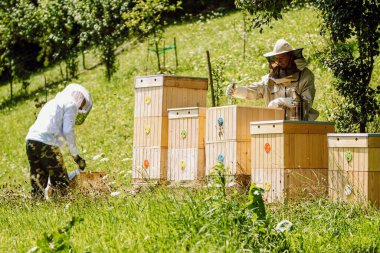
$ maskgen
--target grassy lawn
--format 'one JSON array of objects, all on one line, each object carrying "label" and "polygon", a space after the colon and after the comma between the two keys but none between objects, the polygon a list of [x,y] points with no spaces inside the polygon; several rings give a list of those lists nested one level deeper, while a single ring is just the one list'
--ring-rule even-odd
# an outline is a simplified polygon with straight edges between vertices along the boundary
[{"label": "grassy lawn", "polygon": [[[10,107],[0,110],[0,225],[0,252],[26,252],[36,246],[38,240],[43,241],[43,233],[52,233],[67,225],[73,217],[81,217],[84,221],[78,221],[67,233],[57,234],[54,239],[61,238],[67,247],[71,247],[78,252],[257,252],[282,252],[286,250],[293,252],[378,252],[380,245],[380,213],[375,209],[362,203],[334,203],[326,199],[315,199],[311,197],[300,201],[267,205],[268,218],[265,226],[252,219],[253,212],[246,208],[247,197],[245,193],[232,190],[227,198],[217,188],[197,189],[171,189],[163,187],[152,188],[137,194],[130,193],[131,185],[134,95],[133,81],[135,76],[157,74],[155,57],[150,52],[146,65],[148,41],[133,44],[118,57],[119,69],[110,83],[105,80],[103,66],[81,73],[75,82],[82,84],[93,94],[94,107],[85,124],[76,128],[77,143],[90,171],[104,171],[110,173],[110,187],[121,194],[117,196],[89,197],[80,196],[54,201],[36,203],[24,197],[29,194],[29,171],[25,150],[25,137],[39,109],[35,107],[34,98],[45,99],[44,74],[49,82],[60,79],[59,66],[31,76],[29,91],[33,96]],[[321,112],[320,121],[327,120],[325,109],[330,106],[335,93],[331,87],[332,74],[322,67],[312,55],[326,45],[319,35],[319,20],[313,10],[301,9],[284,14],[284,20],[273,22],[273,29],[265,29],[262,35],[256,31],[249,33],[245,59],[243,61],[242,14],[238,12],[221,15],[216,13],[171,25],[164,34],[166,45],[170,44],[175,36],[177,41],[179,67],[175,70],[174,51],[167,51],[166,66],[169,72],[178,75],[207,77],[206,49],[210,51],[213,66],[218,66],[223,74],[222,87],[234,79],[241,85],[257,80],[267,72],[266,61],[262,54],[271,50],[277,38],[286,38],[294,47],[304,47],[304,54],[310,61],[310,69],[315,73],[317,93],[314,106]],[[283,219],[293,222],[292,230],[284,233],[277,232],[274,228]],[[0,104],[9,97],[9,86],[0,86]],[[68,171],[74,170],[75,166],[66,149],[63,149]],[[85,65],[92,66],[98,63],[97,57],[88,52]],[[379,60],[377,60],[372,83],[377,84],[380,80]],[[49,87],[47,98],[52,98],[64,85]],[[15,92],[22,92],[20,84],[15,84]],[[226,104],[227,100],[223,95],[221,103]],[[249,104],[261,105],[262,101]]]}]

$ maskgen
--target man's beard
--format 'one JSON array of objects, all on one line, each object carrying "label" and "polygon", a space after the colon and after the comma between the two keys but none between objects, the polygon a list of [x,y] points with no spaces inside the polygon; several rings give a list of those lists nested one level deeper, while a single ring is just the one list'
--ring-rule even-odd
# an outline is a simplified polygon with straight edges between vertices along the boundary
[{"label": "man's beard", "polygon": [[295,73],[299,71],[296,66],[295,64],[291,64],[291,65],[285,68],[283,68],[279,66],[273,67],[275,68],[270,68],[270,74],[269,72],[270,77],[277,79],[286,77]]}]

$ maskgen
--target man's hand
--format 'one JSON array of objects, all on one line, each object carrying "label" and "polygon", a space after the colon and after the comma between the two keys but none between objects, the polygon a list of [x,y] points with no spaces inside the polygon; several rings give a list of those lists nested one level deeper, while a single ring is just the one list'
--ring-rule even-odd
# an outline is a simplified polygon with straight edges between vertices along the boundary
[{"label": "man's hand", "polygon": [[86,165],[86,164],[85,160],[78,155],[77,155],[73,157],[75,162],[76,162],[80,169],[83,170],[85,169]]},{"label": "man's hand", "polygon": [[272,108],[287,107],[291,107],[292,105],[292,98],[290,97],[286,97],[284,98],[277,98],[271,101],[268,105],[268,107]]},{"label": "man's hand", "polygon": [[234,83],[233,83],[229,85],[226,90],[226,96],[231,97],[229,96],[233,96],[235,90]]}]

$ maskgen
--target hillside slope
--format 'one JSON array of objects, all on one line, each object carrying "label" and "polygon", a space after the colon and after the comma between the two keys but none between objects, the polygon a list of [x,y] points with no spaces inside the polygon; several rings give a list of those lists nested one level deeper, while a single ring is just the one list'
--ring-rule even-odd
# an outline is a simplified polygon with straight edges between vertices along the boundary
[{"label": "hillside slope", "polygon": [[[241,13],[237,12],[224,15],[217,13],[196,17],[193,21],[179,22],[167,28],[164,37],[166,45],[170,45],[175,37],[177,41],[179,68],[175,69],[174,51],[167,51],[166,58],[166,66],[169,72],[179,75],[207,77],[206,50],[210,50],[213,67],[223,69],[224,86],[234,79],[240,84],[245,84],[258,79],[267,72],[266,60],[261,54],[272,50],[273,45],[278,38],[285,38],[296,47],[304,47],[304,55],[311,61],[309,66],[315,74],[317,91],[315,102],[315,106],[321,113],[319,120],[326,120],[324,109],[329,100],[325,100],[324,94],[332,94],[332,89],[328,86],[331,82],[331,74],[320,66],[311,56],[324,46],[323,41],[319,35],[319,21],[314,11],[305,9],[288,12],[282,21],[273,22],[273,29],[265,29],[262,35],[256,31],[252,32],[247,35],[248,40],[245,61],[243,59],[243,17]],[[134,77],[140,75],[149,75],[157,73],[155,56],[150,51],[147,64],[148,41],[132,45],[118,57],[119,69],[111,82],[105,81],[103,67],[99,67],[92,70],[83,72],[75,82],[82,84],[90,90],[94,99],[94,108],[84,125],[77,128],[77,142],[80,149],[88,163],[88,169],[95,170],[109,171],[115,175],[119,184],[125,184],[124,180],[118,181],[122,178],[130,180],[132,149],[134,95],[133,81]],[[28,187],[28,166],[24,149],[24,138],[38,111],[34,106],[33,97],[10,108],[1,110],[0,142],[1,150],[0,167],[2,171],[0,175],[0,183],[4,183],[21,186],[25,191]],[[44,86],[44,74],[49,81],[59,80],[60,76],[58,66],[43,73],[37,73],[31,79],[30,92]],[[99,61],[93,54],[87,54],[86,66],[95,65]],[[0,101],[5,99],[8,95],[9,86],[1,86],[0,91]],[[63,88],[62,85],[49,90],[48,98],[52,97],[58,90]],[[74,165],[70,158],[66,158],[69,171]],[[45,100],[43,90],[35,96],[41,100]],[[380,79],[379,72],[374,72],[373,82]],[[104,159],[92,160],[96,155],[101,155]],[[263,101],[258,101],[250,104],[261,105]],[[15,85],[15,90],[21,90],[20,86]],[[222,103],[228,103],[223,95]],[[244,101],[235,101],[239,103],[249,103]]]}]

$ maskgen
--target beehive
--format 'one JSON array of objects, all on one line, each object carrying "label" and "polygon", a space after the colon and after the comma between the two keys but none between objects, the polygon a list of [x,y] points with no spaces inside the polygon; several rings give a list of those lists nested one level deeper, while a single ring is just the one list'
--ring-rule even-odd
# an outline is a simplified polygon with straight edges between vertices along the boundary
[{"label": "beehive", "polygon": [[251,145],[249,125],[251,121],[282,119],[284,118],[284,113],[282,109],[274,109],[262,107],[244,106],[236,105],[227,106],[208,108],[206,114],[206,175],[210,175],[213,171],[213,167],[218,164],[222,164],[227,170],[227,174],[233,178],[235,177],[242,182],[250,180],[251,166],[251,158],[250,145]]},{"label": "beehive", "polygon": [[327,193],[328,150],[327,143],[327,133],[334,133],[334,124],[327,122],[303,121],[287,121],[282,120],[278,121],[251,122],[252,150],[252,170],[251,181],[261,187],[265,190],[264,196],[268,203],[285,198],[292,198],[306,194],[319,195]]},{"label": "beehive", "polygon": [[369,201],[380,208],[380,190],[379,186],[380,178],[380,133],[374,134],[367,133],[365,134],[328,134],[329,166],[328,174],[329,178],[329,196],[335,200],[340,199],[349,201],[354,200],[365,201]]},{"label": "beehive", "polygon": [[173,182],[183,182],[181,183],[192,182],[196,183],[202,181],[205,176],[205,147],[204,143],[205,137],[205,120],[206,108],[193,107],[191,108],[187,108],[169,109],[169,133],[168,139],[169,143],[168,148],[168,172],[167,179]]},{"label": "beehive", "polygon": [[160,180],[166,180],[167,171],[168,141],[168,109],[172,108],[198,106],[206,106],[208,78],[183,77],[168,75],[157,75],[155,76],[143,76],[135,78],[135,96],[134,119],[133,161],[132,177],[137,184],[141,179]]}]

